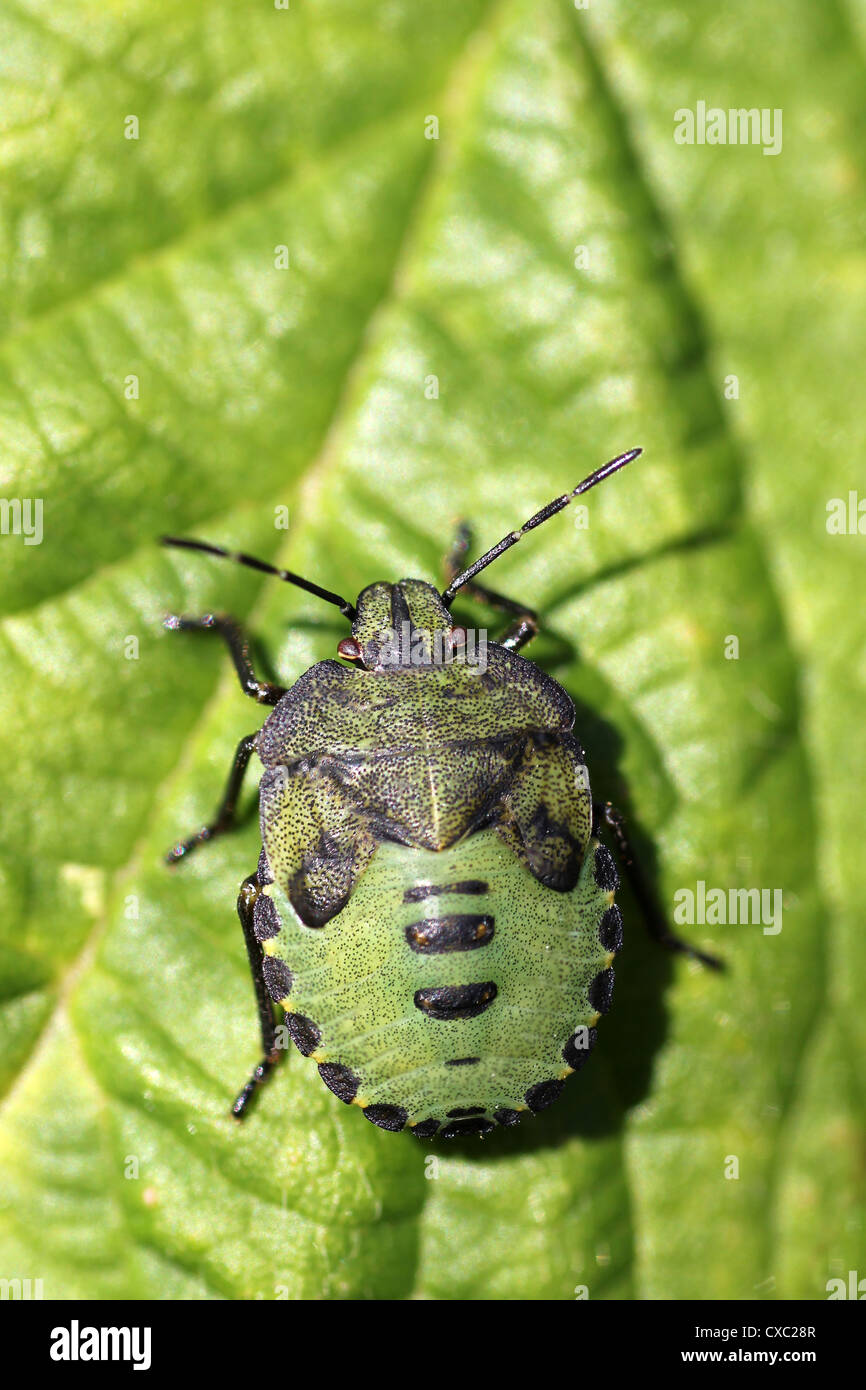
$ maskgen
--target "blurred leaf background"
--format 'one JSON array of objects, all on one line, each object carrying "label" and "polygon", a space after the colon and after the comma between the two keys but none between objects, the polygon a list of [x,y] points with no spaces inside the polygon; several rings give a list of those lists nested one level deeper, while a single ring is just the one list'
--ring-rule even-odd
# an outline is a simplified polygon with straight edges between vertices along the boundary
[{"label": "blurred leaf background", "polygon": [[[733,0],[723,5],[552,0],[329,0],[268,4],[0,0],[0,497],[43,499],[44,539],[1,534],[0,1276],[43,1279],[46,1297],[559,1299],[825,1297],[828,1278],[864,1271],[864,1012],[863,702],[866,668],[864,537],[828,535],[826,503],[865,486],[864,0]],[[626,893],[627,946],[596,1056],[554,1109],[514,1132],[443,1148],[379,1132],[325,1091],[312,1066],[293,1055],[242,1130],[226,1114],[259,1046],[234,896],[258,855],[252,785],[244,830],[169,874],[160,853],[213,809],[236,741],[258,722],[216,645],[162,631],[164,612],[227,609],[254,626],[261,665],[288,683],[345,631],[322,604],[231,567],[156,548],[165,530],[245,546],[352,595],[372,578],[437,577],[456,519],[470,517],[484,547],[612,454],[637,443],[645,458],[590,496],[586,530],[567,511],[497,565],[495,585],[534,604],[547,621],[536,655],[575,697],[596,791],[626,803],[662,901],[695,884],[784,890],[783,932],[744,926],[691,928],[730,965],[720,977],[653,951]],[[783,150],[674,143],[674,112],[698,103],[783,110]]]}]

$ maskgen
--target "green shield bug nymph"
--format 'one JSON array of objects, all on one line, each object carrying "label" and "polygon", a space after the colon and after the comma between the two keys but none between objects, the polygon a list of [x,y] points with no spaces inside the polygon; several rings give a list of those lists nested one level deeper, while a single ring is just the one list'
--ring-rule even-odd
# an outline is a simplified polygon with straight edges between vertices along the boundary
[{"label": "green shield bug nymph", "polygon": [[[273,710],[261,729],[240,741],[220,808],[212,823],[168,852],[170,864],[232,826],[241,782],[253,751],[265,765],[260,787],[261,852],[257,868],[241,886],[238,904],[261,1023],[263,1057],[232,1107],[239,1119],[280,1056],[274,1006],[283,1008],[287,1033],[333,1093],[385,1130],[412,1129],[418,1137],[487,1133],[547,1107],[586,1060],[611,1001],[614,958],[622,943],[617,869],[598,832],[607,825],[652,932],[662,944],[717,965],[666,930],[633,860],[620,815],[609,805],[593,805],[571,699],[558,684],[518,652],[539,630],[535,612],[476,583],[476,576],[526,534],[640,454],[635,448],[608,462],[461,571],[469,536],[463,527],[449,561],[449,582],[443,592],[419,579],[371,583],[353,604],[297,575],[199,541],[165,537],[163,543],[227,558],[277,576],[338,607],[352,625],[333,659],[314,664],[289,690],[256,679],[242,630],[227,616],[168,617],[169,629],[217,632],[226,642],[245,693]],[[466,631],[452,622],[450,603],[461,589],[510,616],[510,625],[498,641],[469,653]]]}]

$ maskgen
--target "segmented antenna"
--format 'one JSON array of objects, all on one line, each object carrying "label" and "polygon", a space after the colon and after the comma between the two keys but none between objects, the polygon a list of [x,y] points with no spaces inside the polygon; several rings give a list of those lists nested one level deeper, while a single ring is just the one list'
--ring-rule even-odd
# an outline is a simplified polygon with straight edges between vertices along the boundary
[{"label": "segmented antenna", "polygon": [[198,551],[241,564],[266,574],[272,575],[338,607],[343,615],[352,621],[356,616],[356,608],[339,595],[289,571],[277,568],[267,562],[241,552],[231,552],[223,548],[202,541],[165,536],[160,538],[162,544],[170,547]]},{"label": "segmented antenna", "polygon": [[493,547],[454,579],[440,596],[447,607],[461,588],[472,581],[474,577],[515,544],[528,532],[534,529],[564,508],[576,497],[584,493],[642,454],[642,448],[634,448],[608,462],[589,475],[571,492],[565,494],[550,502],[518,529],[509,533]]}]

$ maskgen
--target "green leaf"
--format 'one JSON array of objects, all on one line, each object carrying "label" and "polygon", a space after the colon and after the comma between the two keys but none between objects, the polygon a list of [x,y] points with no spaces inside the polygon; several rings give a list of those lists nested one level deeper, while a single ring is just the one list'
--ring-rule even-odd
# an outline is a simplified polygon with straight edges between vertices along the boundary
[{"label": "green leaf", "polygon": [[[861,726],[866,667],[863,537],[828,534],[826,503],[858,487],[866,263],[862,242],[862,4],[821,10],[801,0],[734,0],[721,15],[697,3],[576,7],[565,0],[441,0],[436,6],[344,0],[280,10],[229,2],[179,8],[144,0],[118,11],[84,0],[70,12],[34,0],[0,7],[0,127],[2,563],[0,1073],[0,1275],[42,1279],[46,1298],[572,1298],[825,1298],[827,1279],[864,1266],[862,911],[866,881],[858,824],[866,762]],[[289,1057],[242,1128],[226,1112],[257,1057],[256,1019],[234,901],[258,854],[252,785],[243,829],[168,872],[160,856],[216,805],[236,742],[262,720],[209,638],[163,631],[164,613],[228,610],[252,625],[260,668],[287,684],[333,648],[346,626],[323,604],[249,572],[155,545],[164,531],[245,547],[351,596],[374,578],[437,577],[457,519],[469,517],[484,548],[610,456],[639,443],[643,458],[497,562],[495,584],[544,615],[534,655],[573,695],[596,794],[623,805],[665,910],[684,887],[782,890],[783,930],[704,924],[682,929],[728,962],[722,976],[662,954],[645,939],[630,895],[615,1000],[591,1064],[545,1115],[486,1141],[429,1146],[376,1130],[325,1090],[309,1062]],[[676,144],[673,113],[697,104],[784,110],[784,149]],[[42,500],[42,543],[15,532],[15,498]]]}]

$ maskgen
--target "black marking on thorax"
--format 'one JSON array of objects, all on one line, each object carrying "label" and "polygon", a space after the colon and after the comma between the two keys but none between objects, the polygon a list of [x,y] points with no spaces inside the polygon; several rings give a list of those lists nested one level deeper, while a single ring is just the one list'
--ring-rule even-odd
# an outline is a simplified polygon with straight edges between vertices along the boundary
[{"label": "black marking on thorax", "polygon": [[398,584],[391,586],[391,615],[394,649],[400,666],[409,666],[412,662],[412,644],[416,630],[412,622],[409,607],[405,597]]}]

